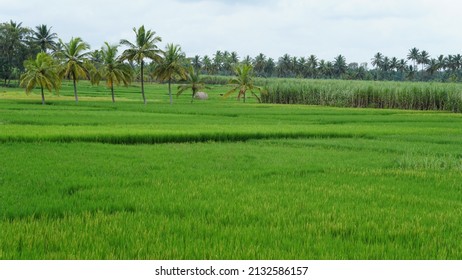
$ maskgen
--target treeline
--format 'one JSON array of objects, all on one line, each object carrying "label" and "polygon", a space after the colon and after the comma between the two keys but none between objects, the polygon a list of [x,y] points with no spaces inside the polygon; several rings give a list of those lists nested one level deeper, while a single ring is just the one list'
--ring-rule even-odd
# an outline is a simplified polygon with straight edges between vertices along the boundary
[{"label": "treeline", "polygon": [[206,55],[202,57],[198,56],[191,58],[191,63],[196,69],[200,69],[203,74],[216,75],[231,75],[233,67],[236,63],[250,64],[254,67],[255,75],[259,77],[299,78],[322,79],[367,80],[412,81],[423,81],[456,82],[462,79],[462,55],[441,55],[435,58],[431,58],[428,52],[413,47],[406,58],[388,57],[379,52],[370,60],[373,68],[369,68],[368,63],[348,63],[344,55],[337,55],[332,61],[321,59],[314,55],[306,57],[298,57],[285,54],[276,61],[261,53],[254,58],[247,56],[240,60],[236,52],[218,51],[211,57]]},{"label": "treeline", "polygon": [[[451,82],[461,81],[462,75],[462,54],[442,55],[432,58],[427,51],[414,48],[409,51],[407,58],[388,57],[379,52],[371,58],[370,65],[366,62],[362,63],[350,62],[343,55],[339,55],[332,60],[320,59],[316,56],[298,57],[286,54],[276,60],[261,53],[255,57],[246,56],[241,58],[236,52],[218,51],[210,56],[206,55],[202,57],[198,55],[186,59],[186,55],[182,53],[186,67],[192,66],[199,74],[233,76],[235,66],[240,63],[249,64],[253,66],[254,75],[258,77],[304,78],[317,79],[372,80],[407,81],[428,81]],[[45,25],[39,25],[34,28],[24,27],[21,23],[11,22],[0,23],[0,77],[5,85],[9,85],[11,80],[18,80],[25,70],[24,61],[35,57],[39,52],[43,52],[52,54],[62,52],[65,43],[58,39],[58,35]],[[133,74],[133,79],[140,81],[154,81],[159,77],[154,74],[159,62],[158,58],[142,62],[134,60],[129,61]],[[90,46],[85,43],[87,47],[85,51],[87,60],[94,63],[101,63],[103,54],[102,49],[90,50]]]}]

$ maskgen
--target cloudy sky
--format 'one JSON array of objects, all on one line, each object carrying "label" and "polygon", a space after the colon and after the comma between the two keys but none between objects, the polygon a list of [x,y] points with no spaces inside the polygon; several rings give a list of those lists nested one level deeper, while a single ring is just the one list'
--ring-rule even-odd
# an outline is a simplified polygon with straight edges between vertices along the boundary
[{"label": "cloudy sky", "polygon": [[321,59],[331,60],[339,54],[346,56],[348,62],[369,62],[375,53],[380,52],[391,57],[405,58],[410,48],[415,47],[428,51],[432,56],[462,53],[462,17],[460,13],[462,9],[462,2],[457,0],[250,0],[132,0],[128,1],[90,0],[71,1],[65,0],[0,0],[0,22],[13,21],[22,22],[24,26],[33,27],[40,24],[47,24],[65,41],[77,36],[81,37],[95,49],[100,48],[105,41],[116,44],[122,37],[133,42],[134,34],[132,29],[143,24],[163,38],[162,47],[167,43],[180,44],[188,56],[212,54],[217,50],[236,51],[241,58],[247,55],[254,57],[260,52],[276,59],[286,53],[295,56],[308,56],[313,53]]}]

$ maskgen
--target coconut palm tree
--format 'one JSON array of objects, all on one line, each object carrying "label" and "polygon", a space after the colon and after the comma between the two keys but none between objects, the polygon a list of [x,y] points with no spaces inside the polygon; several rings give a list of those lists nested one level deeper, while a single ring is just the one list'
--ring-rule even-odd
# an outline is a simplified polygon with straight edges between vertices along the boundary
[{"label": "coconut palm tree", "polygon": [[42,105],[45,105],[44,88],[51,92],[53,90],[58,91],[60,86],[61,79],[58,73],[58,66],[52,58],[47,54],[43,52],[37,54],[36,59],[26,60],[24,64],[26,71],[21,77],[20,81],[20,85],[26,89],[26,93],[30,92],[37,86],[39,86],[41,90]]},{"label": "coconut palm tree", "polygon": [[435,72],[437,72],[439,68],[439,65],[438,60],[433,58],[434,59],[430,59],[427,65],[426,71],[431,75],[429,76],[433,76]]},{"label": "coconut palm tree", "polygon": [[276,68],[276,64],[273,58],[268,58],[265,64],[264,71],[266,77],[271,77]]},{"label": "coconut palm tree", "polygon": [[438,66],[438,70],[445,70],[447,67],[447,58],[443,55],[439,55],[441,56],[438,56],[437,60]]},{"label": "coconut palm tree", "polygon": [[199,55],[195,55],[191,60],[191,64],[195,69],[199,71],[202,67],[202,64],[201,59]]},{"label": "coconut palm tree", "polygon": [[378,80],[379,76],[379,70],[382,66],[383,62],[383,58],[384,58],[382,53],[379,52],[375,54],[371,61],[372,67],[373,65],[376,69],[375,68],[376,74],[376,80]]},{"label": "coconut palm tree", "polygon": [[346,73],[347,69],[347,65],[345,57],[342,55],[338,55],[340,56],[335,57],[333,65],[335,74],[338,76],[336,77],[341,77],[342,74]]},{"label": "coconut palm tree", "polygon": [[223,52],[219,50],[217,50],[212,60],[213,70],[213,74],[222,74],[220,73],[223,67],[224,58],[223,56]]},{"label": "coconut palm tree", "polygon": [[111,89],[112,102],[115,103],[114,88],[114,84],[118,86],[121,82],[127,87],[131,81],[132,77],[132,73],[131,68],[128,64],[125,64],[121,61],[117,59],[118,46],[112,46],[105,42],[105,46],[102,47],[101,52],[101,56],[102,62],[101,67],[99,71],[102,79],[106,79],[106,86]]},{"label": "coconut palm tree", "polygon": [[70,43],[64,43],[60,39],[60,43],[63,49],[56,55],[62,60],[63,65],[60,75],[72,79],[73,83],[74,93],[76,103],[78,103],[78,99],[77,88],[76,84],[80,78],[90,78],[90,73],[92,65],[88,61],[89,52],[86,51],[90,49],[90,46],[79,37],[75,38],[71,38]]},{"label": "coconut palm tree", "polygon": [[195,96],[198,91],[203,89],[205,88],[209,89],[202,80],[198,71],[194,69],[195,68],[191,66],[189,69],[187,75],[186,73],[186,78],[187,84],[179,85],[178,88],[177,96],[181,95],[185,90],[191,89],[192,91],[192,97],[191,104],[194,100]]},{"label": "coconut palm tree", "polygon": [[381,66],[382,71],[386,74],[387,74],[391,67],[390,66],[391,62],[389,57],[387,56],[386,55],[383,59]]},{"label": "coconut palm tree", "polygon": [[314,55],[310,55],[308,58],[307,64],[308,66],[309,75],[311,78],[315,78],[316,76],[317,68],[318,64],[318,60],[316,56]]},{"label": "coconut palm tree", "polygon": [[231,52],[229,59],[230,57],[230,61],[233,66],[239,63],[239,58],[237,52],[233,51],[234,52]]},{"label": "coconut palm tree", "polygon": [[288,54],[284,54],[283,56],[279,58],[277,64],[278,76],[281,77],[286,77],[290,76],[291,70],[291,63],[292,59],[290,55]]},{"label": "coconut palm tree", "polygon": [[180,45],[167,44],[166,49],[162,58],[159,63],[156,67],[153,74],[160,80],[168,82],[168,87],[170,100],[170,104],[173,104],[173,101],[171,89],[171,84],[173,79],[178,78],[182,79],[186,78],[185,56],[181,49]]},{"label": "coconut palm tree", "polygon": [[252,65],[253,63],[253,59],[248,55],[246,56],[242,59],[242,63],[245,64],[247,64]]},{"label": "coconut palm tree", "polygon": [[428,52],[424,50],[420,52],[419,57],[418,55],[417,63],[422,65],[422,71],[424,71],[425,66],[429,63],[430,59],[430,56]]},{"label": "coconut palm tree", "polygon": [[409,55],[408,53],[407,59],[413,61],[413,69],[416,70],[416,64],[419,59],[420,55],[420,53],[418,49],[416,48],[411,48],[413,49],[409,50]]},{"label": "coconut palm tree", "polygon": [[10,22],[0,23],[0,74],[4,80],[4,85],[9,85],[10,81],[14,76],[14,72],[18,70],[22,71],[24,66],[23,63],[31,53],[31,48],[28,47],[27,39],[30,34],[30,29],[22,26],[22,23],[18,23],[10,20]]},{"label": "coconut palm tree", "polygon": [[296,66],[296,70],[297,76],[301,77],[306,78],[307,74],[308,71],[306,70],[307,66],[307,61],[305,57],[300,57],[297,62]]},{"label": "coconut palm tree", "polygon": [[32,38],[31,36],[32,41],[39,45],[41,50],[41,51],[46,53],[48,49],[55,50],[56,46],[57,34],[51,32],[51,27],[49,28],[44,24],[43,24],[41,25],[36,26],[35,30],[32,31]]},{"label": "coconut palm tree", "polygon": [[212,61],[208,55],[205,55],[202,60],[203,70],[205,73],[210,74],[212,73],[213,69],[213,65]]},{"label": "coconut palm tree", "polygon": [[161,37],[154,35],[157,34],[153,31],[149,30],[146,31],[143,24],[139,29],[133,28],[135,34],[136,40],[134,44],[124,38],[120,42],[121,45],[128,47],[121,55],[121,60],[127,60],[131,62],[135,62],[140,65],[141,91],[144,103],[147,104],[144,88],[144,59],[150,59],[156,61],[156,62],[161,60],[161,55],[162,51],[158,48],[157,43],[161,42]]},{"label": "coconut palm tree", "polygon": [[264,69],[266,65],[266,56],[262,53],[261,53],[255,57],[253,65],[254,65],[254,68],[258,76],[263,76],[264,72]]},{"label": "coconut palm tree", "polygon": [[390,70],[392,71],[396,71],[398,67],[398,58],[396,57],[392,57],[390,61]]},{"label": "coconut palm tree", "polygon": [[407,64],[405,59],[402,59],[398,61],[397,66],[397,71],[398,71],[402,74],[407,68]]},{"label": "coconut palm tree", "polygon": [[246,93],[249,89],[256,98],[260,103],[261,101],[260,97],[255,94],[253,90],[257,90],[261,92],[261,88],[254,85],[253,78],[253,67],[249,64],[241,64],[236,67],[235,70],[236,77],[232,78],[228,83],[234,87],[223,96],[226,98],[230,96],[233,92],[239,91],[237,99],[240,100],[242,95],[245,104],[246,100]]}]

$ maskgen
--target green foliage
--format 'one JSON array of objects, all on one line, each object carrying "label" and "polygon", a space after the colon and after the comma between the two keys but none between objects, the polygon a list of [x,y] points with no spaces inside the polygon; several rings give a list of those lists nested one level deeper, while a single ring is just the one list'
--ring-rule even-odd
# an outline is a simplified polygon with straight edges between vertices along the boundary
[{"label": "green foliage", "polygon": [[300,104],[346,107],[373,108],[398,109],[423,110],[439,110],[457,112],[462,112],[462,98],[461,87],[455,84],[419,83],[379,82],[343,81],[309,80],[292,80],[272,80],[267,83],[265,87],[268,94],[263,96],[263,103]]},{"label": "green foliage", "polygon": [[56,41],[57,38],[57,34],[51,32],[51,26],[49,29],[47,25],[43,24],[36,26],[36,27],[34,31],[32,31],[32,41],[39,46],[41,51],[46,53],[48,49],[49,50],[55,50],[57,46]]},{"label": "green foliage", "polygon": [[242,64],[235,67],[235,73],[236,77],[230,79],[229,84],[233,88],[227,92],[224,96],[226,98],[232,94],[237,91],[239,92],[237,98],[239,101],[242,96],[245,103],[246,101],[246,92],[249,90],[255,97],[259,102],[261,101],[259,96],[255,94],[254,90],[262,91],[261,89],[254,85],[253,76],[253,67],[249,64]]},{"label": "green foliage", "polygon": [[76,103],[78,103],[78,96],[76,83],[82,78],[90,78],[90,73],[93,66],[88,61],[89,52],[88,51],[90,48],[89,44],[86,43],[79,37],[73,38],[67,43],[63,43],[60,39],[60,44],[63,48],[55,54],[61,60],[62,64],[60,75],[64,77],[72,79],[74,86],[74,94]]},{"label": "green foliage", "polygon": [[132,79],[132,71],[130,66],[124,63],[117,58],[117,46],[112,46],[105,42],[105,46],[101,50],[101,57],[102,63],[101,67],[98,72],[99,72],[100,77],[106,81],[106,86],[111,89],[112,101],[115,102],[114,89],[114,85],[118,85],[122,83],[126,86],[128,86]]},{"label": "green foliage", "polygon": [[[108,91],[82,82],[82,100],[78,106],[64,98],[72,94],[72,85],[64,84],[61,96],[53,99],[52,106],[43,107],[29,100],[0,99],[0,229],[0,259],[461,259],[462,246],[459,240],[462,233],[461,200],[461,175],[462,136],[460,115],[442,112],[336,108],[297,105],[247,104],[221,100],[218,94],[224,87],[215,88],[210,102],[191,105],[189,96],[180,96],[175,107],[159,100],[153,107],[137,105],[132,94],[140,88],[131,86],[118,92],[119,102],[115,104],[98,99]],[[165,90],[165,85],[147,85],[148,92],[157,94]]]},{"label": "green foliage", "polygon": [[41,90],[42,102],[43,106],[45,104],[44,89],[46,89],[51,92],[53,90],[59,91],[61,80],[60,76],[58,74],[58,66],[54,60],[46,53],[43,52],[38,54],[35,60],[31,59],[24,62],[26,71],[22,76],[20,85],[26,89],[26,93],[31,92],[34,88],[38,86]]},{"label": "green foliage", "polygon": [[167,44],[167,45],[162,58],[158,63],[154,69],[153,76],[157,77],[161,81],[167,81],[169,90],[170,104],[174,103],[173,102],[171,88],[171,84],[174,79],[186,79],[187,74],[186,65],[186,58],[179,45]]},{"label": "green foliage", "polygon": [[0,77],[4,82],[4,86],[10,86],[10,79],[17,79],[18,77],[15,72],[22,72],[24,69],[24,61],[35,56],[38,51],[29,41],[31,31],[28,27],[23,27],[22,23],[18,23],[11,20],[8,22],[0,23]]},{"label": "green foliage", "polygon": [[157,62],[161,61],[161,51],[156,44],[162,41],[161,37],[154,35],[157,34],[153,31],[149,30],[146,31],[143,24],[139,29],[133,28],[135,35],[135,44],[125,39],[120,40],[120,44],[128,48],[122,53],[120,58],[122,61],[127,60],[131,62],[135,62],[139,64],[140,68],[141,93],[143,98],[144,104],[147,104],[147,102],[144,91],[144,63],[145,59],[150,59]]},{"label": "green foliage", "polygon": [[181,95],[184,91],[191,89],[192,93],[192,98],[191,103],[192,103],[196,95],[196,93],[203,89],[210,89],[210,87],[206,86],[202,78],[198,72],[191,66],[188,71],[186,75],[186,80],[187,84],[183,84],[178,86],[178,89],[177,96]]}]

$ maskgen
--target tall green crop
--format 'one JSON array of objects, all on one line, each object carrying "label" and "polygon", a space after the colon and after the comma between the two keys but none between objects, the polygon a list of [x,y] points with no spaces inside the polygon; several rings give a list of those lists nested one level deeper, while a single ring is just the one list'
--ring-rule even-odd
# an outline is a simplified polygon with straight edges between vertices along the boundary
[{"label": "tall green crop", "polygon": [[346,107],[369,108],[403,109],[420,110],[437,110],[457,112],[462,112],[462,86],[457,84],[410,83],[388,82],[356,81],[318,80],[282,79],[274,79],[266,83],[266,88],[267,94],[262,96],[262,102],[267,103],[290,104],[301,104]]}]

